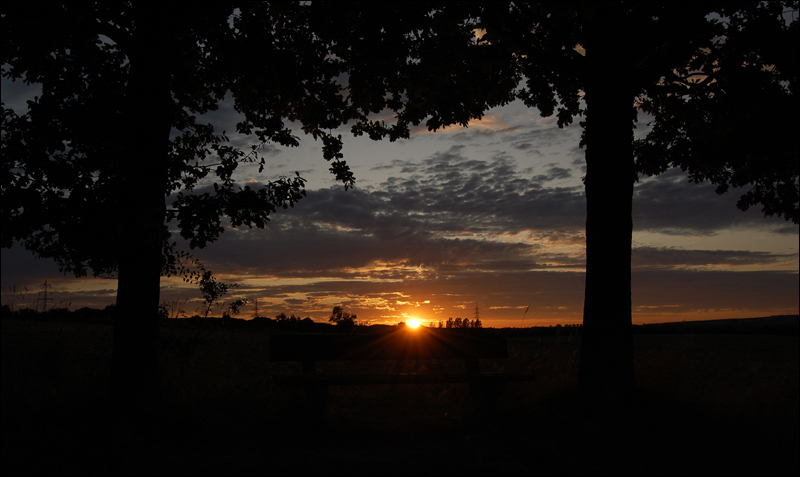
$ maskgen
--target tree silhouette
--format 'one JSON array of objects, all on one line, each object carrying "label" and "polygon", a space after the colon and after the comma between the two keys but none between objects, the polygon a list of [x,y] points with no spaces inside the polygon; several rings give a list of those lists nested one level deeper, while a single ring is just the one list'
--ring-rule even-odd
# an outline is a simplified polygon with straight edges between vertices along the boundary
[{"label": "tree silhouette", "polygon": [[337,305],[333,307],[331,315],[329,318],[329,322],[331,322],[337,325],[344,327],[353,327],[356,323],[357,315],[345,311],[341,305]]},{"label": "tree silhouette", "polygon": [[[393,140],[409,137],[410,127],[424,123],[431,130],[480,118],[487,109],[519,98],[565,126],[582,115],[586,155],[587,241],[586,287],[580,377],[583,390],[611,395],[633,387],[631,335],[631,204],[636,177],[680,166],[696,181],[711,180],[722,193],[730,187],[749,187],[737,204],[742,208],[760,204],[764,213],[798,221],[797,70],[798,20],[787,25],[782,12],[797,9],[797,2],[745,2],[732,5],[636,3],[363,3],[355,8],[324,2],[239,4],[216,2],[199,9],[181,6],[120,3],[54,5],[45,9],[32,3],[4,4],[0,13],[4,33],[3,76],[42,86],[24,115],[2,108],[2,247],[19,240],[38,255],[55,259],[66,273],[118,274],[112,400],[152,401],[157,394],[156,343],[160,275],[180,271],[180,260],[166,223],[173,222],[190,247],[203,247],[219,238],[225,220],[232,226],[264,227],[273,211],[294,205],[305,194],[302,177],[283,178],[256,188],[240,188],[231,177],[240,161],[264,163],[258,152],[262,144],[298,145],[285,120],[296,121],[322,145],[332,173],[348,188],[355,180],[343,159],[341,139],[327,132],[350,120],[353,134]],[[216,107],[229,93],[243,118],[236,131],[258,139],[248,154],[230,145],[227,136],[198,118]],[[653,131],[642,141],[632,140],[638,110],[652,115]],[[393,110],[397,119],[387,124],[368,115]],[[194,190],[213,179],[213,189]]]},{"label": "tree silhouette", "polygon": [[[738,204],[741,209],[760,204],[765,215],[778,215],[798,223],[798,106],[797,102],[798,38],[798,2],[741,2],[730,6],[699,2],[684,4],[645,2],[546,3],[512,2],[426,4],[406,8],[393,4],[344,9],[325,2],[311,2],[324,12],[315,31],[332,39],[334,53],[347,70],[353,104],[377,112],[388,108],[396,113],[396,122],[360,121],[352,131],[392,139],[408,136],[409,128],[423,123],[431,130],[480,118],[488,108],[519,98],[545,116],[556,115],[561,128],[581,116],[586,163],[586,283],[580,371],[580,387],[591,396],[612,398],[629,393],[634,386],[631,299],[632,203],[634,184],[640,175],[652,175],[679,166],[696,182],[707,180],[717,185],[719,194],[732,187],[747,187]],[[639,110],[649,115],[654,127],[644,140],[634,141],[633,132]]]},{"label": "tree silhouette", "polygon": [[[335,77],[339,73],[324,44],[307,27],[308,8],[300,3],[234,5],[225,1],[193,9],[185,5],[114,2],[41,5],[29,2],[3,5],[0,15],[4,36],[2,53],[3,77],[42,87],[23,115],[2,107],[2,247],[21,241],[38,256],[55,259],[62,271],[76,274],[115,275],[118,279],[111,400],[136,405],[158,400],[156,342],[160,276],[181,271],[181,256],[166,224],[171,222],[193,249],[214,242],[224,230],[223,220],[231,226],[264,227],[275,210],[292,206],[305,195],[305,182],[299,175],[256,186],[239,187],[231,176],[241,162],[265,163],[258,150],[267,142],[296,147],[298,141],[284,120],[298,121],[305,132],[323,141],[323,156],[331,162],[331,171],[348,189],[355,181],[340,152],[341,140],[328,132],[347,118],[347,107]],[[216,109],[227,94],[233,98],[235,109],[243,115],[236,132],[253,137],[254,145],[248,153],[230,145],[227,135],[202,122],[201,115]]]},{"label": "tree silhouette", "polygon": [[[559,96],[559,123],[565,123],[577,114],[578,93],[585,93],[583,144],[586,152],[587,243],[586,286],[579,383],[586,393],[611,399],[632,389],[634,381],[631,335],[631,276],[632,196],[637,174],[657,174],[671,167],[683,167],[696,182],[707,180],[718,185],[720,194],[731,187],[751,186],[738,202],[741,209],[760,202],[766,215],[779,215],[798,223],[798,145],[785,134],[798,126],[796,82],[798,56],[789,51],[799,38],[797,20],[788,27],[782,15],[787,5],[779,3],[747,3],[715,10],[707,4],[673,5],[612,2],[585,9],[568,6],[550,12],[540,5],[517,5],[487,23],[487,41],[503,43],[516,50],[528,86],[520,93],[526,103],[548,113],[553,110],[553,93]],[[637,112],[633,105],[653,116],[654,128],[644,140],[633,141],[633,128]],[[537,33],[524,38],[506,32],[536,26]],[[763,104],[771,104],[770,125],[761,114]]]}]

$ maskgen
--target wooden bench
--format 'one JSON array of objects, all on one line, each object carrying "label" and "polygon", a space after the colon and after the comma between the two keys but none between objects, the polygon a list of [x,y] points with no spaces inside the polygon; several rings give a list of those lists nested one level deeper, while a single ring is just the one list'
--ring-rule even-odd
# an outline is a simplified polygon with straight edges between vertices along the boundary
[{"label": "wooden bench", "polygon": [[[353,334],[316,334],[270,335],[270,360],[274,362],[291,361],[302,361],[303,375],[277,375],[272,378],[276,385],[304,387],[310,414],[319,417],[323,416],[329,386],[344,385],[433,384],[444,383],[468,383],[470,392],[479,400],[480,409],[491,409],[504,390],[507,382],[535,381],[535,376],[505,373],[480,373],[479,359],[507,359],[508,355],[506,338],[502,336],[491,336],[479,330],[428,329],[424,328],[410,329],[400,327],[388,332],[372,332]],[[316,363],[322,361],[403,361],[460,360],[465,363],[463,370],[449,371],[430,370],[423,373],[381,373],[325,374],[317,372]]]}]

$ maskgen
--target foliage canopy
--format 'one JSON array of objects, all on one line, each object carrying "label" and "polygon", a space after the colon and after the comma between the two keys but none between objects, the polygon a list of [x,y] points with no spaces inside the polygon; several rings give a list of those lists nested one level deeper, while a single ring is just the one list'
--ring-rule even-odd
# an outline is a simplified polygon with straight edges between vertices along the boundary
[{"label": "foliage canopy", "polygon": [[[176,6],[156,8],[123,2],[38,5],[28,2],[3,6],[1,18],[4,36],[2,77],[42,88],[23,114],[2,107],[2,247],[19,240],[40,256],[55,259],[63,271],[83,275],[90,270],[97,275],[115,273],[123,244],[117,229],[126,228],[126,201],[138,191],[126,182],[136,167],[155,177],[169,204],[163,216],[193,248],[205,246],[220,237],[226,219],[231,226],[264,227],[273,212],[293,205],[305,195],[305,180],[298,174],[255,185],[238,186],[233,177],[239,163],[257,163],[261,173],[266,162],[260,151],[265,144],[299,145],[287,121],[300,121],[305,132],[324,141],[323,156],[331,162],[331,172],[349,189],[356,180],[340,153],[341,141],[328,132],[347,119],[342,87],[336,80],[337,69],[326,48],[307,27],[307,9],[296,3],[234,5],[225,1],[199,9]],[[235,130],[256,140],[248,151],[233,146],[227,134],[202,121],[202,115],[217,109],[228,96],[242,117]],[[158,158],[130,158],[131,143],[147,139],[137,136],[137,120],[165,121],[169,138],[163,138],[163,153]],[[154,104],[131,104],[137,66],[160,55],[167,58],[159,65],[164,75],[146,78]],[[165,254],[164,273],[176,272],[178,254],[165,225],[161,234]]]}]

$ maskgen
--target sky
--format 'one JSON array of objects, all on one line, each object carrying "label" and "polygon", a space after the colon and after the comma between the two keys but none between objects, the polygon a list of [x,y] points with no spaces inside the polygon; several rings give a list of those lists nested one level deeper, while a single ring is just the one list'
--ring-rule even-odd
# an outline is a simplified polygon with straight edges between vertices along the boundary
[{"label": "sky", "polygon": [[[251,303],[242,309],[241,317],[263,316],[272,317],[284,313],[326,322],[334,305],[341,305],[364,323],[395,323],[415,318],[427,324],[458,317],[474,318],[477,305],[483,326],[502,327],[581,323],[583,306],[585,253],[584,230],[586,204],[581,178],[585,173],[584,151],[579,148],[580,125],[558,129],[554,118],[541,118],[538,111],[516,102],[488,111],[483,120],[433,133],[419,127],[410,138],[393,143],[352,137],[346,126],[336,132],[345,138],[344,156],[357,178],[356,187],[347,191],[333,179],[322,156],[321,144],[296,129],[302,143],[297,149],[266,145],[267,166],[260,175],[256,165],[242,164],[234,176],[240,184],[265,182],[298,171],[307,181],[307,196],[293,208],[276,212],[265,229],[227,228],[220,240],[192,253],[222,282],[238,284],[224,300],[247,298]],[[743,213],[734,206],[742,190],[718,196],[711,184],[692,184],[681,170],[672,170],[653,178],[643,178],[635,186],[632,289],[632,308],[634,324],[678,321],[753,317],[799,313],[798,226],[775,217],[765,218],[757,208]],[[101,308],[115,302],[116,280],[63,276],[52,261],[38,259],[19,246],[2,250],[2,302],[16,309],[41,303],[43,282],[48,282],[49,306]],[[175,313],[183,309],[189,316],[201,311],[202,297],[197,287],[175,277],[162,279],[162,300]],[[256,140],[232,133],[237,116],[229,99],[203,119],[226,131],[235,145],[246,149]],[[2,101],[24,114],[26,100],[36,91],[3,79]],[[647,132],[642,117],[636,134]],[[219,306],[210,313],[219,316]]]}]

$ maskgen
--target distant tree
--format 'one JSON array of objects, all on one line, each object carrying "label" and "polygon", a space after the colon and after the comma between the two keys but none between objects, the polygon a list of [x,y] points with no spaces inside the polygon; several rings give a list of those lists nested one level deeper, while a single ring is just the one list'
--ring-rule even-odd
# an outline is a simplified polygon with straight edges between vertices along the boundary
[{"label": "distant tree", "polygon": [[471,327],[476,328],[482,328],[482,323],[480,319],[478,318],[472,322]]},{"label": "distant tree", "polygon": [[343,307],[339,305],[333,306],[333,309],[329,321],[337,325],[345,327],[351,327],[356,325],[355,320],[357,319],[357,315],[344,311]]},{"label": "distant tree", "polygon": [[462,318],[458,317],[454,320],[454,324],[453,327],[456,328],[462,328],[463,326],[463,322]]},{"label": "distant tree", "polygon": [[455,322],[453,318],[451,317],[450,316],[446,322],[446,324],[445,328],[449,329],[454,328]]}]

